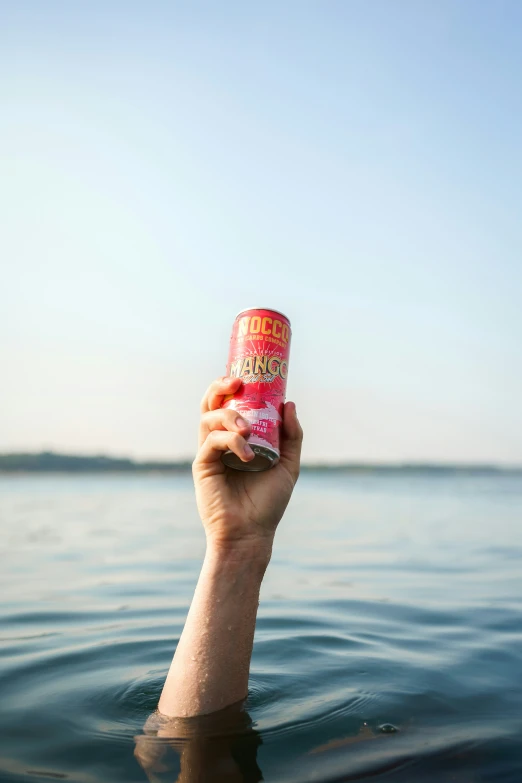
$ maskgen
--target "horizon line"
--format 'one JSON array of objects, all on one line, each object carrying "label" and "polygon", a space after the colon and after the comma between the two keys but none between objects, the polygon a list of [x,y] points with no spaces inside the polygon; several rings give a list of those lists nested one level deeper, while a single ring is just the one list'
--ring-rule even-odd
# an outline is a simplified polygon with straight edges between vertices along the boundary
[{"label": "horizon line", "polygon": [[[42,451],[22,451],[0,452],[0,472],[65,472],[150,471],[186,470],[190,468],[193,458],[163,459],[136,459],[125,456],[111,456],[102,453],[94,454],[69,453],[46,450]],[[373,461],[360,460],[313,460],[301,463],[303,470],[394,470],[455,471],[522,472],[522,464],[517,464],[488,462],[413,460]]]}]

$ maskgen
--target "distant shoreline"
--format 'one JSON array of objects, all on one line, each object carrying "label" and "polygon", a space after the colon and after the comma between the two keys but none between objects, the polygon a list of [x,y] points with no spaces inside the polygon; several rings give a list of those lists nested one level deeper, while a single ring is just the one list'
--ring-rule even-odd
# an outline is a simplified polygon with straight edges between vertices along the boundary
[{"label": "distant shoreline", "polygon": [[[118,458],[101,455],[93,456],[63,454],[52,452],[12,453],[0,454],[0,474],[55,473],[77,474],[110,473],[172,473],[189,472],[191,468],[190,460],[168,461],[139,461],[126,458]],[[306,463],[302,467],[303,472],[358,473],[375,473],[478,474],[522,473],[522,466],[507,466],[491,464],[429,463],[425,462],[385,463],[360,463],[356,462],[338,463]]]}]

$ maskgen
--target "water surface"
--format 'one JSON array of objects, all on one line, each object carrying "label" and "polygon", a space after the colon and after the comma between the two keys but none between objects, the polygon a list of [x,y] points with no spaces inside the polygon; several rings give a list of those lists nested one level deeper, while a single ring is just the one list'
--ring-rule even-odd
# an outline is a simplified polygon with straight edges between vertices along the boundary
[{"label": "water surface", "polygon": [[1,570],[0,619],[0,781],[47,781],[57,779],[90,783],[178,780],[183,757],[182,781],[211,780],[325,783],[359,780],[483,782],[522,781],[522,478],[521,474],[478,474],[304,474],[277,535],[273,558],[263,585],[246,710],[208,726],[185,725],[180,733],[152,723],[143,728],[155,705],[187,612],[204,550],[204,537],[196,514],[190,475],[0,476]]}]

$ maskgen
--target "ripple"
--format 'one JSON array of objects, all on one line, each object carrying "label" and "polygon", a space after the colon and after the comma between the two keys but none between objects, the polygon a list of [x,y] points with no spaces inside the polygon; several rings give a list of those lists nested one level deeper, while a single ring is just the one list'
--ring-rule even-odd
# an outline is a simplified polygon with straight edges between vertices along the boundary
[{"label": "ripple", "polygon": [[[515,568],[521,545],[522,481],[509,491],[507,479],[478,493],[452,478],[452,482],[344,477],[309,480],[303,476],[304,492],[285,518],[267,579],[266,598],[262,596],[247,703],[236,750],[258,764],[267,783],[339,783],[372,778],[421,783],[518,783],[522,778],[522,570]],[[129,783],[146,779],[134,760],[134,737],[146,735],[155,747],[167,781],[179,778],[179,758],[194,736],[224,736],[227,726],[221,719],[187,724],[182,748],[172,733],[142,728],[155,709],[198,575],[201,540],[195,534],[190,481],[98,479],[85,481],[53,479],[51,484],[19,480],[0,499],[0,515],[6,522],[4,577],[0,616],[4,644],[0,673],[0,730],[12,758],[1,757],[7,780],[43,780],[58,776],[87,783]],[[25,504],[23,518],[15,507]],[[166,521],[175,520],[172,534]]]},{"label": "ripple", "polygon": [[112,695],[115,703],[119,705],[123,710],[134,709],[140,710],[145,709],[152,711],[155,707],[154,700],[158,700],[160,691],[165,679],[166,671],[162,669],[148,672],[146,676],[134,679],[122,686],[117,687]]},{"label": "ripple", "polygon": [[247,703],[248,709],[256,710],[260,710],[277,701],[281,695],[281,690],[276,687],[276,679],[267,677],[263,678],[254,673],[250,676]]},{"label": "ripple", "polygon": [[[336,693],[327,693],[323,692],[318,696],[290,704],[284,702],[279,706],[277,719],[270,715],[270,723],[262,719],[262,713],[257,719],[256,724],[263,729],[263,735],[267,741],[284,736],[294,736],[300,733],[311,735],[316,734],[322,726],[338,725],[345,722],[344,719],[355,719],[356,724],[361,721],[361,716],[369,715],[379,700],[379,695],[371,692],[360,692],[345,701],[340,701]],[[258,714],[253,710],[253,715]]]}]

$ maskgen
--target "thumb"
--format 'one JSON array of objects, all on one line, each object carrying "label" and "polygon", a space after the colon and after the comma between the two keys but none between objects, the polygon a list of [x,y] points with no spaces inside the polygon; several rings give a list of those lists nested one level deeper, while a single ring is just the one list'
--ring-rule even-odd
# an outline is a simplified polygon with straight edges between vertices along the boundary
[{"label": "thumb", "polygon": [[301,450],[303,438],[303,431],[296,414],[296,407],[294,402],[288,402],[284,405],[283,416],[283,421],[281,447],[281,461],[290,472],[296,482],[299,475]]}]

